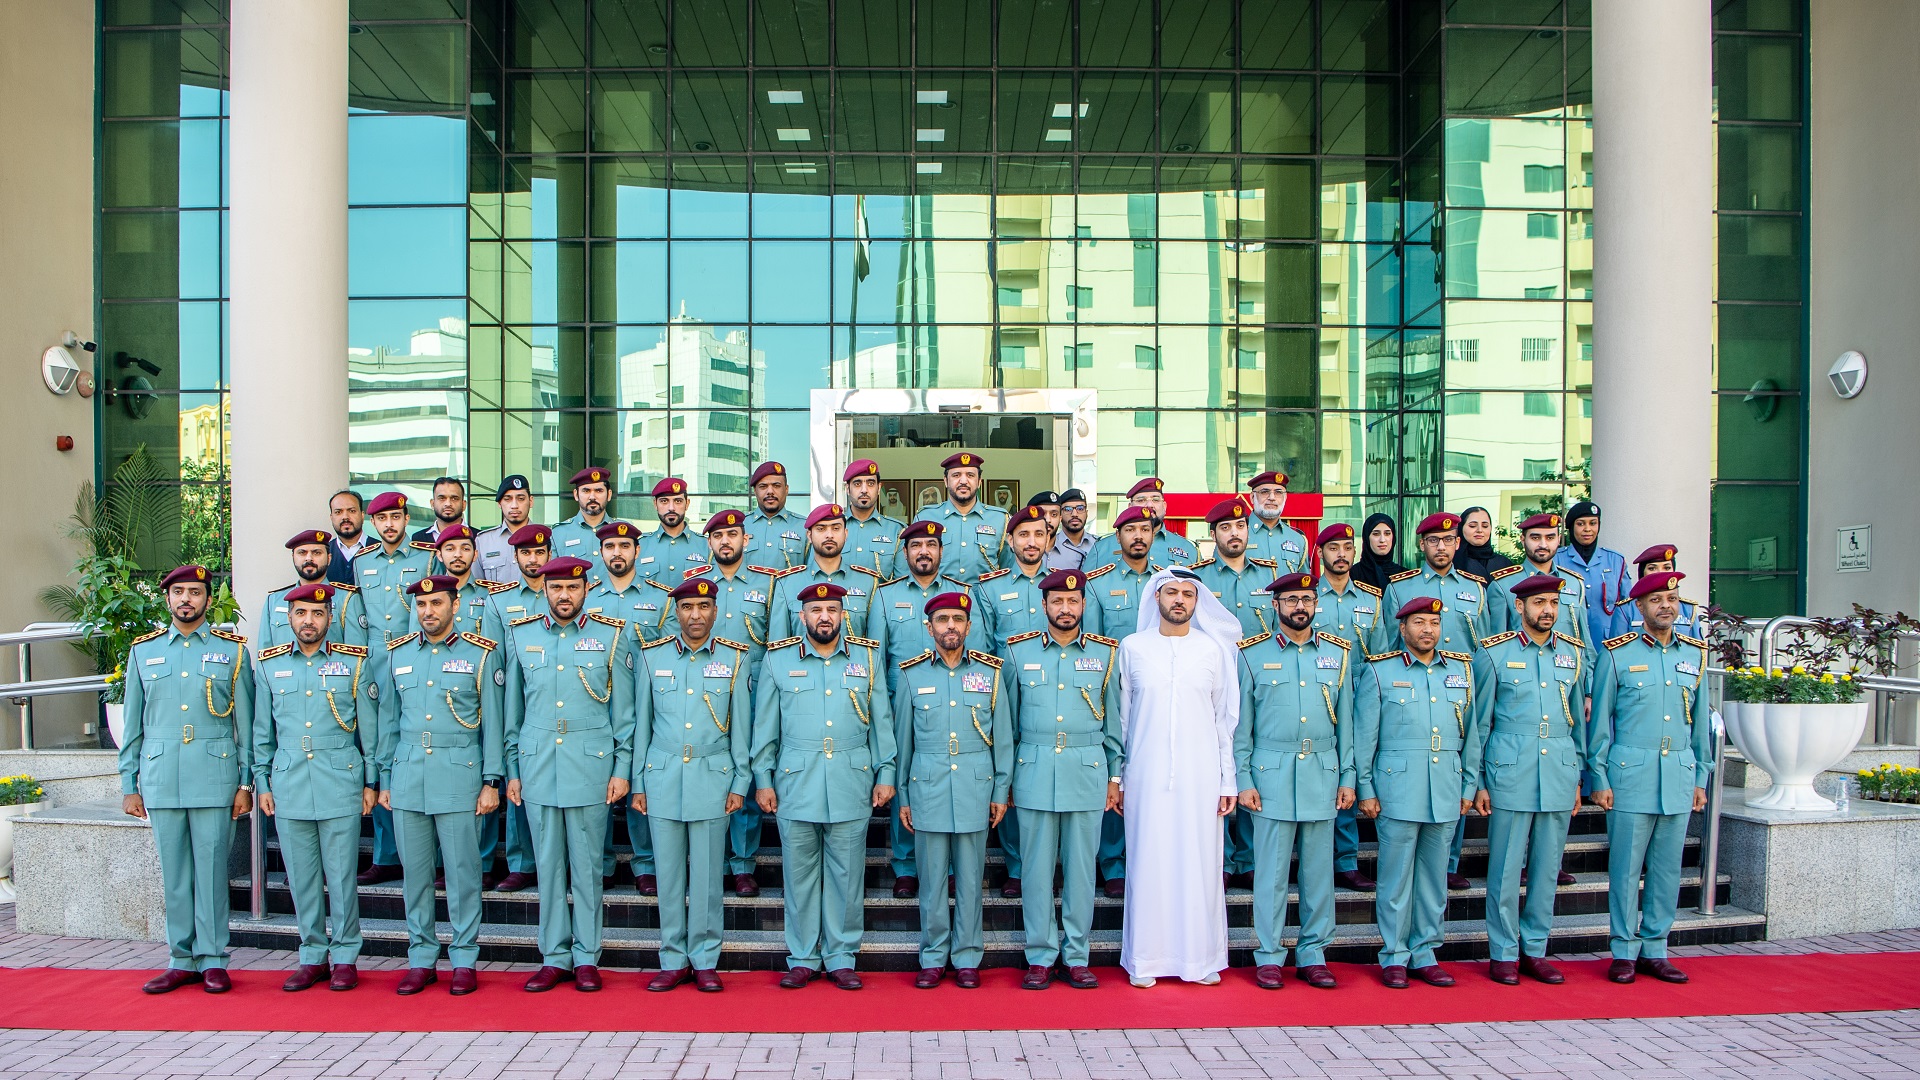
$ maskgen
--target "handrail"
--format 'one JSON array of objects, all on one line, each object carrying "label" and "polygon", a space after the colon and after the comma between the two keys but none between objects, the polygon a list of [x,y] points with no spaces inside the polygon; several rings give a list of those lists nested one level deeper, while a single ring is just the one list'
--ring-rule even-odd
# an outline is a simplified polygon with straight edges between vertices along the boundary
[{"label": "handrail", "polygon": [[[1717,914],[1717,898],[1720,821],[1723,798],[1723,777],[1726,741],[1723,723],[1717,709],[1710,712],[1713,750],[1713,761],[1703,818],[1701,853],[1701,883],[1700,900],[1696,910],[1703,917]],[[1705,673],[1723,687],[1726,669],[1708,667]]]}]

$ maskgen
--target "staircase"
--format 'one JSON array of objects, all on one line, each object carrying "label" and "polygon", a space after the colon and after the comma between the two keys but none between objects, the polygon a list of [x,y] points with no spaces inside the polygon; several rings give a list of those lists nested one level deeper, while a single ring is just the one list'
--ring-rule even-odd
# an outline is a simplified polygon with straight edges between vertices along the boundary
[{"label": "staircase", "polygon": [[[1551,949],[1558,954],[1605,951],[1608,941],[1605,814],[1584,806],[1573,818],[1564,863],[1576,883],[1558,888]],[[785,969],[779,844],[774,822],[767,820],[757,873],[763,892],[753,899],[727,894],[723,969]],[[884,818],[875,817],[868,834],[863,969],[911,970],[918,969],[919,902],[892,897]],[[625,864],[624,826],[615,826],[621,868],[607,896],[603,963],[612,969],[657,967],[659,913],[657,898],[638,896]],[[1489,856],[1485,818],[1469,816],[1461,866],[1473,887],[1449,895],[1442,960],[1480,959],[1487,956],[1485,875]],[[1727,906],[1731,879],[1722,873],[1715,884],[1720,913],[1708,919],[1693,912],[1700,899],[1699,839],[1688,837],[1677,920],[1671,937],[1674,944],[1715,944],[1764,938],[1766,916]],[[248,882],[241,876],[231,880],[233,944],[291,951],[298,947],[298,934],[277,844],[269,835],[266,918],[250,919]],[[512,893],[485,892],[482,903],[481,956],[484,961],[537,963],[538,888]],[[1000,898],[997,885],[1003,876],[1000,849],[989,847],[984,919],[987,966],[1024,966],[1021,901]],[[359,889],[362,928],[368,955],[401,956],[407,949],[402,891],[398,881]],[[1381,940],[1375,925],[1372,893],[1336,891],[1336,927],[1329,960],[1373,963]],[[1097,896],[1092,935],[1092,963],[1118,964],[1124,901]],[[1251,890],[1227,890],[1230,964],[1252,964]],[[1373,877],[1375,846],[1370,822],[1361,821],[1360,868]],[[1297,928],[1297,887],[1289,899],[1289,931]],[[447,934],[443,892],[437,903],[443,941]],[[362,841],[362,866],[371,857],[370,831]]]}]

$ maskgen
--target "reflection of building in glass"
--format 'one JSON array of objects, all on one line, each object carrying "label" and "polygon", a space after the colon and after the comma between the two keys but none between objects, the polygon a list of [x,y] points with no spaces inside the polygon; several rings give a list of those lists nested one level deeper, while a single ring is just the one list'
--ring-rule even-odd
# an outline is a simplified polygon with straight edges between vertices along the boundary
[{"label": "reflection of building in glass", "polygon": [[179,454],[183,465],[189,462],[203,466],[215,466],[226,458],[230,443],[230,398],[222,394],[218,404],[210,403],[183,410],[179,413]]},{"label": "reflection of building in glass", "polygon": [[440,475],[462,475],[465,471],[467,424],[464,388],[467,376],[467,335],[464,321],[445,317],[436,328],[417,330],[411,335],[409,352],[400,355],[384,348],[349,350],[349,473],[353,484],[382,485],[426,485]]},{"label": "reflection of building in glass", "polygon": [[767,457],[769,441],[765,424],[750,424],[745,405],[765,393],[765,355],[749,347],[746,332],[732,329],[719,338],[711,325],[688,315],[683,307],[651,347],[620,356],[619,385],[624,389],[624,408],[665,400],[673,412],[633,411],[623,413],[618,453],[629,490],[645,492],[667,474],[682,477],[699,491],[743,491],[754,464]]}]

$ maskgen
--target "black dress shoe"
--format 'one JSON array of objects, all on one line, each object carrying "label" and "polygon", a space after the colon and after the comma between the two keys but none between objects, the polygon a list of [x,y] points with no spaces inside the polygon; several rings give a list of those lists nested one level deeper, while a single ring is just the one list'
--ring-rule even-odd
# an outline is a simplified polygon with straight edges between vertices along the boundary
[{"label": "black dress shoe", "polygon": [[1454,977],[1438,964],[1434,964],[1408,970],[1410,975],[1431,986],[1444,988],[1455,986]]},{"label": "black dress shoe", "polygon": [[332,968],[328,987],[330,991],[346,991],[356,988],[358,981],[357,967],[353,964],[334,964]]},{"label": "black dress shoe", "polygon": [[1498,984],[1511,986],[1518,985],[1519,981],[1517,961],[1502,961],[1494,960],[1489,962],[1489,977]]},{"label": "black dress shoe", "polygon": [[1030,965],[1022,977],[1021,988],[1028,990],[1043,990],[1048,988],[1052,980],[1052,968],[1042,965]]},{"label": "black dress shoe", "polygon": [[201,972],[169,968],[143,984],[142,991],[148,994],[165,994],[186,985],[203,982],[203,977]]},{"label": "black dress shoe", "polygon": [[204,981],[203,989],[208,994],[221,994],[232,990],[232,982],[227,970],[223,968],[214,968],[203,971]]},{"label": "black dress shoe", "polygon": [[892,895],[898,899],[912,899],[918,897],[919,885],[918,877],[911,875],[901,875],[896,878],[892,888]]},{"label": "black dress shoe", "polygon": [[495,887],[495,891],[509,893],[523,890],[536,883],[537,877],[535,873],[514,871],[507,874]]},{"label": "black dress shoe", "polygon": [[1336,883],[1345,888],[1357,891],[1370,892],[1375,890],[1377,886],[1375,881],[1366,877],[1357,870],[1336,871],[1335,878]]},{"label": "black dress shoe", "polygon": [[356,876],[356,882],[360,885],[374,885],[400,879],[403,875],[401,867],[394,865],[386,865],[374,863]]},{"label": "black dress shoe", "polygon": [[1471,884],[1468,878],[1462,874],[1450,872],[1447,876],[1447,886],[1450,891],[1457,891],[1469,889]]},{"label": "black dress shoe", "polygon": [[827,973],[827,979],[838,988],[844,990],[860,990],[863,986],[861,979],[852,967],[833,969]]},{"label": "black dress shoe", "polygon": [[1280,990],[1284,986],[1282,969],[1279,965],[1271,964],[1264,964],[1256,967],[1254,974],[1254,982],[1259,988],[1269,990]]},{"label": "black dress shoe", "polygon": [[781,978],[778,983],[779,987],[786,989],[797,989],[802,988],[810,982],[819,977],[819,972],[815,969],[804,966],[797,966],[789,969]]},{"label": "black dress shoe", "polygon": [[1382,972],[1383,985],[1391,989],[1406,989],[1409,985],[1407,969],[1402,965],[1384,966]]},{"label": "black dress shoe", "polygon": [[1125,880],[1122,876],[1105,880],[1102,886],[1103,892],[1106,897],[1114,899],[1122,899],[1125,894]]},{"label": "black dress shoe", "polygon": [[1010,877],[1001,885],[1000,894],[1002,898],[1011,899],[1019,899],[1023,896],[1021,879],[1016,877]]},{"label": "black dress shoe", "polygon": [[[1642,957],[1635,964],[1636,973],[1646,974],[1662,982],[1679,984],[1689,982],[1689,977],[1682,971],[1663,958],[1652,958]],[[210,981],[214,973],[210,971],[207,974]]]},{"label": "black dress shoe", "polygon": [[1337,988],[1337,979],[1326,965],[1320,964],[1296,968],[1296,978],[1316,989],[1329,990]]},{"label": "black dress shoe", "polygon": [[1633,961],[1622,959],[1614,959],[1610,964],[1607,974],[1608,981],[1624,985],[1633,983],[1635,979],[1635,965]]},{"label": "black dress shoe", "polygon": [[289,975],[282,987],[283,991],[296,992],[305,990],[317,984],[328,977],[329,970],[326,964],[299,964]]},{"label": "black dress shoe", "polygon": [[732,882],[735,895],[742,897],[757,897],[760,893],[760,888],[754,875],[750,873],[733,874]]},{"label": "black dress shoe", "polygon": [[1091,989],[1099,987],[1099,980],[1087,966],[1083,965],[1067,966],[1065,980],[1069,986],[1075,989]]},{"label": "black dress shoe", "polygon": [[524,988],[527,992],[540,993],[552,990],[561,982],[573,980],[574,976],[572,971],[548,965],[540,967],[525,983]]},{"label": "black dress shoe", "polygon": [[404,997],[420,993],[428,986],[437,982],[437,972],[431,968],[409,968],[396,988],[396,993]]},{"label": "black dress shoe", "polygon": [[922,989],[931,989],[937,987],[944,977],[946,970],[942,967],[928,967],[920,970],[916,976],[914,983],[915,988]]},{"label": "black dress shoe", "polygon": [[974,968],[960,968],[955,971],[955,984],[962,989],[977,989],[981,985],[979,970]]}]

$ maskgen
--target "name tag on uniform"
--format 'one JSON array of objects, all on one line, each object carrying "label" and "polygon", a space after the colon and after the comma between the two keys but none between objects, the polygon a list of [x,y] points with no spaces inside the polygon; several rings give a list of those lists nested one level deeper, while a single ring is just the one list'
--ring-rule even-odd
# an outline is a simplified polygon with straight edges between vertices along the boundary
[{"label": "name tag on uniform", "polygon": [[1696,675],[1700,674],[1699,668],[1689,663],[1683,662],[1678,662],[1675,666],[1675,672],[1687,675]]},{"label": "name tag on uniform", "polygon": [[1449,688],[1466,689],[1469,685],[1467,676],[1463,674],[1452,674],[1445,677],[1445,686]]},{"label": "name tag on uniform", "polygon": [[544,647],[539,645],[529,645],[524,647],[524,651],[531,653],[544,653]]},{"label": "name tag on uniform", "polygon": [[606,644],[598,639],[589,637],[584,637],[576,640],[573,650],[577,652],[606,652]]},{"label": "name tag on uniform", "polygon": [[1222,592],[1218,591],[1213,591],[1212,593],[1217,599],[1223,596]]},{"label": "name tag on uniform", "polygon": [[1456,599],[1469,602],[1477,602],[1479,598],[1476,594],[1468,592],[1460,592],[1456,594]]},{"label": "name tag on uniform", "polygon": [[351,674],[350,670],[344,662],[338,661],[328,661],[319,668],[317,674],[321,676],[347,676]]},{"label": "name tag on uniform", "polygon": [[577,546],[580,542],[579,538],[575,538],[565,541],[564,546]]},{"label": "name tag on uniform", "polygon": [[931,695],[937,693],[937,687],[921,687],[916,689],[916,695]]},{"label": "name tag on uniform", "polygon": [[1043,665],[1036,663],[1027,663],[1023,665],[1023,670],[1029,670],[1036,671],[1043,670]]},{"label": "name tag on uniform", "polygon": [[1571,655],[1557,654],[1554,659],[1556,668],[1571,669],[1577,668],[1577,658]]},{"label": "name tag on uniform", "polygon": [[1410,681],[1404,681],[1396,680],[1391,684],[1395,688],[1411,688],[1412,685]]},{"label": "name tag on uniform", "polygon": [[895,602],[894,607],[898,609],[910,609],[914,606],[908,602]]},{"label": "name tag on uniform", "polygon": [[1282,542],[1281,546],[1283,550],[1298,553],[1302,550],[1299,545],[1289,540]]},{"label": "name tag on uniform", "polygon": [[1627,670],[1631,673],[1637,673],[1649,671],[1648,665],[1641,664],[1639,665],[1630,665]]},{"label": "name tag on uniform", "polygon": [[203,663],[231,664],[231,660],[230,655],[223,653],[204,653],[201,659]]},{"label": "name tag on uniform", "polygon": [[1016,592],[1003,593],[999,595],[999,600],[1015,600],[1019,598],[1020,594],[1016,590]]},{"label": "name tag on uniform", "polygon": [[286,614],[288,609],[284,606],[279,606],[274,608],[275,613]]},{"label": "name tag on uniform", "polygon": [[1114,589],[1109,592],[1109,596],[1124,596],[1128,595],[1128,591],[1124,589]]},{"label": "name tag on uniform", "polygon": [[731,678],[734,673],[733,666],[716,661],[707,663],[703,669],[703,676],[715,678]]},{"label": "name tag on uniform", "polygon": [[504,610],[509,613],[518,612],[524,612],[525,609],[523,605],[514,605],[505,607]]},{"label": "name tag on uniform", "polygon": [[[1075,660],[1075,670],[1082,671],[1104,671],[1104,660],[1096,657],[1083,657]],[[1036,668],[1040,665],[1028,665]]]},{"label": "name tag on uniform", "polygon": [[845,667],[843,671],[843,677],[856,677],[865,678],[868,674],[864,665],[857,663],[850,662]]},{"label": "name tag on uniform", "polygon": [[144,663],[149,666],[164,664],[167,658],[162,656],[145,659]]},{"label": "name tag on uniform", "polygon": [[1263,670],[1284,670],[1285,665],[1281,663],[1274,663],[1271,662],[1262,664]]},{"label": "name tag on uniform", "polygon": [[289,670],[281,670],[274,673],[274,678],[287,678],[292,677],[293,672]]},{"label": "name tag on uniform", "polygon": [[1341,658],[1334,656],[1321,656],[1316,659],[1316,667],[1320,669],[1338,669],[1341,665]]},{"label": "name tag on uniform", "polygon": [[1517,661],[1508,661],[1505,666],[1510,669],[1518,669],[1525,670],[1528,666],[1526,663]]},{"label": "name tag on uniform", "polygon": [[749,590],[745,596],[745,601],[752,603],[766,603],[766,595],[756,590]]},{"label": "name tag on uniform", "polygon": [[962,680],[962,688],[964,692],[971,692],[986,693],[991,691],[992,687],[990,678],[986,675],[981,673],[965,673]]},{"label": "name tag on uniform", "polygon": [[361,569],[362,576],[376,576],[379,572],[379,568],[370,566]]},{"label": "name tag on uniform", "polygon": [[603,608],[599,606],[587,608],[584,610],[588,614],[597,614],[602,612]]},{"label": "name tag on uniform", "polygon": [[649,564],[655,561],[655,557],[646,557],[639,560],[640,564]]},{"label": "name tag on uniform", "polygon": [[395,668],[392,673],[397,676],[411,674],[413,670],[412,665]]},{"label": "name tag on uniform", "polygon": [[789,670],[789,677],[796,678],[803,678],[807,676],[808,672],[804,670]]},{"label": "name tag on uniform", "polygon": [[470,674],[475,673],[475,667],[471,661],[460,659],[451,659],[443,662],[441,671],[447,673]]}]

